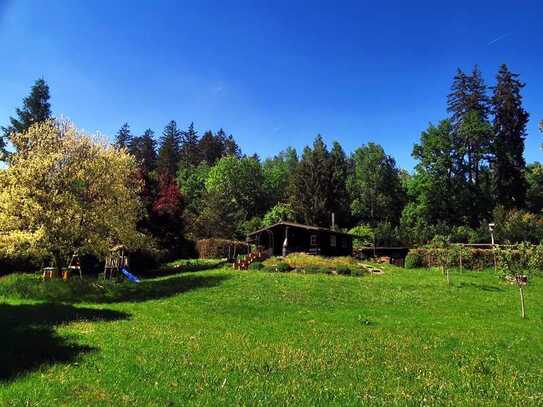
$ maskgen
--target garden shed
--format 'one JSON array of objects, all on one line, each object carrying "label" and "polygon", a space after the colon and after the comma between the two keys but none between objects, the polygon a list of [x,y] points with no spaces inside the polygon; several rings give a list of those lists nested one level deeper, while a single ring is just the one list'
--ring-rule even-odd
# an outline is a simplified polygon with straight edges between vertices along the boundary
[{"label": "garden shed", "polygon": [[268,255],[284,255],[294,252],[303,252],[327,256],[348,256],[352,255],[352,248],[353,236],[343,232],[325,228],[283,221],[262,229],[257,230],[247,235],[247,242],[254,245],[266,251]]}]

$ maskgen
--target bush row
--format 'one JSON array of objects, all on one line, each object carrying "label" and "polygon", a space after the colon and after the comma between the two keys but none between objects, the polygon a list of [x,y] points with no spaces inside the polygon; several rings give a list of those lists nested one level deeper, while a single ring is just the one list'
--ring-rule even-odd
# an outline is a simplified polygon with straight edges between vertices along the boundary
[{"label": "bush row", "polygon": [[[449,247],[443,248],[419,248],[410,250],[405,260],[405,268],[411,268],[434,267],[444,265],[448,267],[457,268],[461,267],[466,269],[477,270],[494,267],[495,261],[499,261],[500,255],[500,251],[506,250],[511,253],[513,259],[520,256],[520,250],[513,246],[506,248],[499,248],[495,251],[491,249],[470,248],[457,245],[450,245]],[[533,267],[538,270],[543,270],[543,245],[534,245],[529,248],[530,257],[533,259]]]},{"label": "bush row", "polygon": [[344,275],[361,276],[367,272],[359,267],[355,267],[348,265],[337,265],[334,269],[327,267],[312,265],[307,265],[303,267],[292,268],[286,261],[271,265],[266,265],[259,262],[254,262],[249,267],[250,270],[258,270],[266,272],[291,272],[289,271],[301,272],[307,274],[333,274]]}]

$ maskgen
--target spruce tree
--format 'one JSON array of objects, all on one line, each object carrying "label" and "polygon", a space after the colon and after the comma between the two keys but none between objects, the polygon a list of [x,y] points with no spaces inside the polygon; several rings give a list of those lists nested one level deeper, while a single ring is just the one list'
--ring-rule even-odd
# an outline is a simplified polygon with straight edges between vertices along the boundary
[{"label": "spruce tree", "polygon": [[312,148],[308,146],[304,148],[302,156],[292,180],[290,198],[290,202],[298,217],[302,219],[306,224],[326,227],[330,227],[331,214],[333,210],[331,185],[330,154],[321,136],[317,135]]},{"label": "spruce tree", "polygon": [[23,107],[15,109],[17,117],[10,117],[10,125],[7,127],[2,127],[3,136],[0,137],[0,160],[6,152],[5,150],[6,140],[9,140],[11,134],[17,132],[25,132],[33,123],[42,122],[52,117],[49,100],[50,98],[49,87],[44,79],[38,79],[33,85],[29,96],[23,99]]},{"label": "spruce tree", "polygon": [[127,150],[133,155],[140,164],[140,168],[145,176],[156,169],[157,161],[156,142],[154,138],[154,133],[151,129],[147,129],[142,136],[132,138]]},{"label": "spruce tree", "polygon": [[128,148],[131,142],[132,138],[132,137],[128,123],[124,123],[120,129],[119,130],[115,137],[114,147],[118,149],[124,148]]},{"label": "spruce tree", "polygon": [[487,216],[492,202],[489,202],[490,188],[487,175],[489,164],[492,159],[493,131],[488,118],[490,111],[489,98],[487,94],[487,89],[479,69],[476,65],[469,76],[459,69],[453,81],[452,91],[448,98],[448,110],[450,114],[451,132],[452,181],[458,197],[457,207],[465,209],[461,214],[462,222],[469,223],[473,226],[477,226],[481,220]]},{"label": "spruce tree", "polygon": [[192,168],[198,166],[202,159],[198,144],[199,142],[197,133],[194,127],[193,121],[189,126],[187,130],[182,133],[180,151],[180,167],[187,169],[188,168]]},{"label": "spruce tree", "polygon": [[497,77],[497,82],[494,88],[492,101],[494,117],[495,147],[495,159],[493,167],[494,185],[494,191],[497,202],[507,208],[522,208],[525,202],[527,186],[525,176],[524,143],[526,135],[526,126],[530,115],[523,109],[521,90],[526,85],[518,79],[519,75],[509,71],[505,64],[500,67]]},{"label": "spruce tree", "polygon": [[170,177],[171,178],[175,178],[179,162],[180,152],[181,133],[177,127],[176,122],[172,120],[166,126],[160,139],[158,158],[158,169],[161,175]]},{"label": "spruce tree", "polygon": [[241,155],[241,150],[232,135],[229,135],[229,136],[222,139],[223,147],[223,155],[226,156],[231,155],[240,158],[242,154]]},{"label": "spruce tree", "polygon": [[330,199],[332,212],[335,214],[336,225],[346,227],[350,222],[350,205],[349,194],[347,190],[347,179],[351,172],[350,163],[341,145],[337,141],[334,142],[330,151]]},{"label": "spruce tree", "polygon": [[199,142],[199,149],[202,156],[202,160],[207,162],[209,165],[213,165],[222,157],[223,151],[223,146],[220,140],[210,131],[206,131],[203,135]]}]

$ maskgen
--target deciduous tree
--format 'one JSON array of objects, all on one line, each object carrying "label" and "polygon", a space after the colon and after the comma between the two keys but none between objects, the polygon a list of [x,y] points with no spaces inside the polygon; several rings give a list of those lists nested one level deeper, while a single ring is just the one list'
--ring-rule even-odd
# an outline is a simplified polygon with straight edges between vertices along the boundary
[{"label": "deciduous tree", "polygon": [[116,150],[103,141],[91,137],[78,130],[70,123],[48,120],[34,124],[26,131],[12,134],[13,141],[20,147],[13,155],[6,170],[0,172],[0,248],[8,253],[29,253],[53,256],[57,267],[65,266],[66,258],[75,250],[103,257],[113,245],[121,243],[132,248],[138,247],[143,236],[136,231],[136,223],[141,214],[141,205],[138,196],[140,186],[135,175],[137,171],[137,161],[123,150]]},{"label": "deciduous tree", "polygon": [[353,215],[361,222],[374,225],[379,222],[388,221],[395,224],[399,222],[401,212],[405,203],[405,192],[402,187],[399,170],[393,158],[386,154],[380,145],[373,143],[369,143],[355,151],[353,156],[354,166],[353,174],[349,178],[348,185],[352,200],[351,207]]}]

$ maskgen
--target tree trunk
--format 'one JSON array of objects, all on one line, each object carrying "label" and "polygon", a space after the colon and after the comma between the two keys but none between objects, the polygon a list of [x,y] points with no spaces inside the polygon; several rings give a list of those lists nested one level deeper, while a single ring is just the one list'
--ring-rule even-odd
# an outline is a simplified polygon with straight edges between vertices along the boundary
[{"label": "tree trunk", "polygon": [[62,271],[62,260],[63,258],[60,252],[55,252],[54,251],[53,256],[55,263],[55,270],[52,276],[52,278],[57,278],[61,277]]}]

